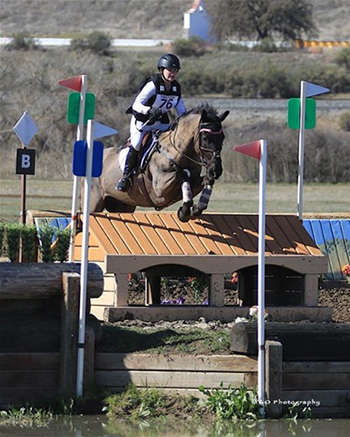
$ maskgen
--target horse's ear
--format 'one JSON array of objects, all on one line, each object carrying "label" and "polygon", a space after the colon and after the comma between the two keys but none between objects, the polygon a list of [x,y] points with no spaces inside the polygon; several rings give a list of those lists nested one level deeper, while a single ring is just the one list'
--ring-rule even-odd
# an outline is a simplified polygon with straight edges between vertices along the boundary
[{"label": "horse's ear", "polygon": [[223,122],[229,114],[231,112],[227,110],[228,111],[226,111],[221,115],[219,115],[219,118],[221,122]]},{"label": "horse's ear", "polygon": [[207,111],[204,109],[203,108],[201,115],[201,120],[205,120],[207,117]]}]

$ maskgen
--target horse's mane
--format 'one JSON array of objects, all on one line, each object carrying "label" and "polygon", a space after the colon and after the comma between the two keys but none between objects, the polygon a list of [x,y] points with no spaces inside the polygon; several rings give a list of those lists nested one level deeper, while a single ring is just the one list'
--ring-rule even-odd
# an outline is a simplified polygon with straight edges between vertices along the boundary
[{"label": "horse's mane", "polygon": [[205,110],[209,116],[212,115],[218,116],[218,112],[213,106],[206,102],[206,103],[200,105],[196,107],[191,109],[184,114],[182,115],[185,116],[189,114],[200,114]]}]

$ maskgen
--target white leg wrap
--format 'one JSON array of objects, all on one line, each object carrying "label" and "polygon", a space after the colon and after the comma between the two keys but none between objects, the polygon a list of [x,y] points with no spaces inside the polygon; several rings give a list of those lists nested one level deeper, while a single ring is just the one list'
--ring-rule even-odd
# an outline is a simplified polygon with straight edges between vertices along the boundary
[{"label": "white leg wrap", "polygon": [[200,198],[198,202],[198,209],[203,210],[205,210],[207,207],[209,203],[210,197],[211,196],[213,187],[210,185],[206,185],[202,191]]},{"label": "white leg wrap", "polygon": [[191,188],[189,182],[185,181],[186,182],[183,182],[181,187],[182,189],[182,193],[183,203],[191,203],[193,200]]}]

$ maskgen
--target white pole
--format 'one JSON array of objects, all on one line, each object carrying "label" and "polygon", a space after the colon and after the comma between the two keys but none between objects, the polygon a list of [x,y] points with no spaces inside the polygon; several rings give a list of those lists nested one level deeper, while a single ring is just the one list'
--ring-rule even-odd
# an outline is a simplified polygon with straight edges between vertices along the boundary
[{"label": "white pole", "polygon": [[303,184],[304,162],[304,143],[305,121],[305,116],[306,94],[306,82],[301,80],[300,93],[300,119],[299,142],[299,147],[298,170],[298,185],[297,202],[298,218],[302,221],[303,207]]},{"label": "white pole", "polygon": [[83,380],[84,358],[85,334],[86,303],[87,283],[88,255],[89,231],[90,196],[91,187],[92,171],[93,134],[93,121],[88,119],[87,130],[87,148],[86,173],[84,191],[84,202],[83,215],[84,219],[83,230],[82,253],[80,280],[80,294],[79,317],[78,357],[77,372],[77,397],[81,397],[83,390]]},{"label": "white pole", "polygon": [[260,143],[261,154],[259,167],[259,239],[258,244],[259,248],[258,257],[258,396],[260,404],[260,411],[262,415],[264,414],[265,388],[265,320],[264,316],[265,310],[265,197],[266,175],[267,149],[267,141],[262,139]]},{"label": "white pole", "polygon": [[[78,198],[79,196],[79,181],[78,177],[74,175],[73,184],[72,202],[71,215],[71,231],[69,253],[69,262],[73,262],[77,221]],[[79,122],[78,124],[76,139],[78,141],[83,139],[84,125],[84,117],[86,96],[87,80],[87,76],[82,74],[82,80],[80,96]]]}]

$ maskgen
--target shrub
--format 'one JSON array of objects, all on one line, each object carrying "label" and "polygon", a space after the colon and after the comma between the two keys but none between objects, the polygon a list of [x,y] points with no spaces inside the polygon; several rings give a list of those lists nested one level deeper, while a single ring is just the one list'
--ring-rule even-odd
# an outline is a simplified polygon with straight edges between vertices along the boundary
[{"label": "shrub", "polygon": [[198,37],[194,36],[187,39],[186,38],[180,39],[175,40],[173,44],[173,50],[177,55],[186,57],[193,56],[197,57],[201,56],[205,54],[207,50],[205,41]]},{"label": "shrub", "polygon": [[95,31],[83,37],[72,38],[70,46],[71,50],[75,51],[80,50],[88,50],[99,55],[110,55],[109,49],[111,44],[111,40],[110,36],[102,32]]},{"label": "shrub", "polygon": [[34,261],[33,260],[35,254],[36,246],[36,242],[35,238],[36,234],[36,228],[33,224],[29,226],[25,225],[21,227],[22,250],[23,254],[23,260],[24,260],[28,262]]},{"label": "shrub", "polygon": [[21,229],[21,225],[17,223],[10,223],[12,224],[7,224],[5,228],[6,230],[7,253],[8,256],[11,262],[14,262],[18,260],[19,252],[19,246]]},{"label": "shrub", "polygon": [[13,35],[12,36],[12,40],[6,47],[7,50],[22,50],[26,51],[36,49],[37,45],[35,39],[31,38],[27,33],[17,33]]},{"label": "shrub", "polygon": [[0,222],[0,255],[2,254],[3,250],[4,235],[5,231],[5,226],[4,224]]},{"label": "shrub", "polygon": [[65,229],[60,229],[57,231],[56,238],[57,238],[54,253],[54,257],[56,261],[62,262],[66,261],[68,257],[68,254],[70,242],[71,231],[70,227]]},{"label": "shrub", "polygon": [[335,59],[335,63],[340,66],[344,66],[347,71],[349,71],[350,69],[350,47],[348,47],[343,49],[338,53],[338,54]]},{"label": "shrub", "polygon": [[40,242],[39,249],[41,253],[43,263],[44,262],[52,262],[54,258],[52,248],[51,250],[52,240],[55,230],[54,228],[49,226],[50,225],[46,225],[39,229],[39,238]]},{"label": "shrub", "polygon": [[349,132],[350,130],[350,111],[346,111],[341,114],[339,118],[339,125],[341,129],[347,132]]}]

